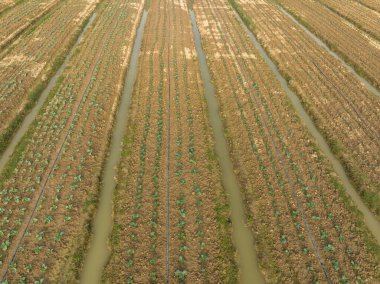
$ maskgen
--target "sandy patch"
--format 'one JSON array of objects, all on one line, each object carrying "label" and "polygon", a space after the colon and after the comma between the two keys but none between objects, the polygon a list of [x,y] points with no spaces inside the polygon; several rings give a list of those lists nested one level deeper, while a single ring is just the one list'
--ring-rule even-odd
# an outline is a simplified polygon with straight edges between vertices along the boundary
[{"label": "sandy patch", "polygon": [[87,17],[89,13],[91,13],[95,6],[98,1],[99,0],[88,0],[87,3],[87,5],[85,9],[79,13],[77,17],[75,18],[74,22],[80,22],[81,20],[82,19]]},{"label": "sandy patch", "polygon": [[20,55],[14,55],[5,57],[4,59],[0,61],[0,66],[2,67],[6,67],[14,64],[18,64],[25,61],[29,61],[31,58],[26,56],[22,54]]},{"label": "sandy patch", "polygon": [[32,74],[30,75],[34,78],[37,78],[41,71],[44,67],[47,64],[44,62],[42,63],[36,63],[32,65],[32,66],[28,68],[28,71]]},{"label": "sandy patch", "polygon": [[190,48],[186,47],[185,46],[184,51],[186,59],[190,60],[196,57],[196,53],[195,50],[191,50]]},{"label": "sandy patch", "polygon": [[174,0],[174,5],[178,6],[179,7],[183,10],[187,12],[187,5],[185,0]]}]

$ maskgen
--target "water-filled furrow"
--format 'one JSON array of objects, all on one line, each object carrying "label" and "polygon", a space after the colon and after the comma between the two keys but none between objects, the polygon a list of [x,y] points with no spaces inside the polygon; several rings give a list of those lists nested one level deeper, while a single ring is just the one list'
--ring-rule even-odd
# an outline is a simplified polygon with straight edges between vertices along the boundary
[{"label": "water-filled furrow", "polygon": [[103,269],[108,260],[110,253],[108,243],[108,239],[113,227],[112,205],[113,199],[113,194],[116,184],[115,176],[117,175],[118,167],[120,161],[122,149],[122,143],[126,129],[125,125],[128,117],[130,103],[138,67],[138,61],[145,23],[148,15],[148,11],[144,11],[137,32],[127,72],[124,83],[124,88],[119,107],[116,117],[110,143],[109,151],[109,155],[106,160],[101,182],[101,190],[96,215],[93,224],[93,234],[89,248],[88,254],[87,254],[81,279],[81,283],[99,283],[102,275]]},{"label": "water-filled furrow", "polygon": [[222,182],[226,191],[231,211],[232,231],[232,238],[238,254],[238,262],[240,273],[240,279],[241,283],[265,283],[264,279],[259,269],[252,232],[246,224],[246,219],[244,206],[238,181],[233,169],[233,165],[230,157],[228,144],[224,135],[224,127],[219,112],[219,105],[211,79],[211,76],[206,61],[205,55],[202,48],[201,40],[196,21],[194,11],[190,9],[190,13],[192,24],[194,37],[201,76],[203,82],[206,100],[207,102],[209,119],[212,127],[215,143],[215,149],[222,174]]}]

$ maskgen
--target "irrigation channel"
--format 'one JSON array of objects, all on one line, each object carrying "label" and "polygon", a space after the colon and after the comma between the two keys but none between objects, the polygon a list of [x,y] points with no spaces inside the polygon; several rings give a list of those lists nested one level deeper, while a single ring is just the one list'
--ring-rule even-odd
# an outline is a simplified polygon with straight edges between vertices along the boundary
[{"label": "irrigation channel", "polygon": [[232,238],[238,254],[238,261],[240,273],[240,282],[248,284],[254,283],[256,284],[265,283],[264,279],[259,269],[254,242],[253,236],[251,231],[246,224],[245,210],[238,182],[233,170],[233,165],[229,155],[228,145],[224,133],[223,124],[219,114],[219,105],[215,94],[215,90],[212,84],[211,76],[206,62],[206,58],[202,48],[201,39],[198,29],[194,12],[191,8],[189,11],[191,18],[194,37],[201,75],[204,87],[205,95],[208,107],[209,117],[213,132],[215,143],[215,148],[222,173],[222,182],[227,194],[231,210],[232,230]]},{"label": "irrigation channel", "polygon": [[[167,140],[168,138],[167,149],[167,154],[166,171],[167,169],[166,178],[166,284],[169,284],[170,270],[170,156],[171,134],[171,79],[170,81],[171,75],[170,63],[171,37],[171,28],[169,25],[168,32],[167,44],[168,52],[167,50],[168,85],[168,120],[167,118],[168,125]],[[169,10],[168,17],[168,22],[171,26],[170,19],[171,19]]]},{"label": "irrigation channel", "polygon": [[95,19],[97,14],[94,12],[80,34],[76,42],[69,53],[66,57],[63,63],[54,75],[50,80],[47,86],[43,91],[40,96],[32,110],[26,115],[21,125],[13,137],[11,141],[8,146],[0,157],[0,172],[2,172],[5,166],[10,159],[16,147],[28,130],[30,126],[36,117],[47,98],[49,94],[54,87],[58,79],[61,75],[66,67],[68,63],[75,51],[76,47],[81,41],[86,31]]},{"label": "irrigation channel", "polygon": [[[314,138],[317,143],[319,148],[328,159],[330,162],[333,168],[339,177],[346,191],[349,195],[359,211],[363,214],[364,222],[379,244],[380,244],[380,222],[372,213],[364,203],[351,183],[342,165],[332,152],[329,146],[324,138],[314,124],[312,120],[303,107],[298,97],[289,87],[286,81],[282,76],[274,62],[269,57],[264,49],[253,34],[244,23],[238,14],[235,12],[234,14],[249,35],[256,48],[258,49],[260,54],[268,65],[285,91],[293,106],[297,112],[303,123],[307,128],[309,132]],[[351,67],[344,63],[349,69]]]},{"label": "irrigation channel", "polygon": [[323,48],[332,56],[336,59],[352,73],[361,83],[363,85],[372,93],[380,97],[380,91],[378,90],[369,83],[366,79],[361,76],[349,65],[337,54],[333,51],[323,42],[313,33],[303,25],[295,18],[283,8],[280,6],[278,6],[281,11],[288,17],[298,26],[310,36],[317,44]]},{"label": "irrigation channel", "polygon": [[112,207],[113,199],[113,194],[116,184],[115,176],[117,175],[117,171],[121,156],[122,148],[122,142],[126,131],[125,123],[127,121],[133,88],[136,77],[141,44],[145,25],[149,11],[144,10],[137,32],[124,84],[124,88],[118,112],[115,119],[115,123],[110,143],[109,154],[106,160],[102,177],[101,191],[96,215],[93,224],[93,234],[89,249],[84,265],[83,273],[81,279],[81,283],[100,283],[103,269],[109,257],[110,253],[108,245],[108,239],[113,227]]}]

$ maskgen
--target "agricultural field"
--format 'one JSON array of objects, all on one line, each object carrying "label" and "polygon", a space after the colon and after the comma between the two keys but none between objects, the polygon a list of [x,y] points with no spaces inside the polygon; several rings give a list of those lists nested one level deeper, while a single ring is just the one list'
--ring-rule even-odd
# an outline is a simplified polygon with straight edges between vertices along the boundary
[{"label": "agricultural field", "polygon": [[121,1],[103,1],[96,11],[98,16],[80,44],[48,100],[21,143],[16,154],[1,176],[1,227],[0,242],[2,246],[0,257],[1,269],[0,273],[1,281],[10,283],[29,282],[35,283],[63,281],[69,283],[79,268],[74,261],[78,258],[87,232],[84,225],[95,204],[98,182],[109,134],[121,89],[121,83],[128,61],[128,57],[133,41],[133,34],[142,10],[142,3],[127,2]]},{"label": "agricultural field", "polygon": [[16,1],[14,0],[8,0],[6,1],[1,1],[0,4],[0,13],[4,12],[6,10],[14,6],[15,4],[16,6]]},{"label": "agricultural field", "polygon": [[[105,282],[110,283],[124,282],[145,283],[152,282],[163,283],[168,276],[171,283],[186,281],[190,283],[224,283],[237,281],[226,272],[233,272],[233,263],[228,263],[231,251],[220,249],[228,238],[229,231],[225,232],[224,225],[220,220],[228,217],[223,209],[226,201],[213,153],[210,127],[207,118],[207,108],[203,96],[192,33],[186,2],[182,1],[161,0],[152,2],[142,44],[140,62],[123,154],[115,197],[115,222],[112,237],[113,252],[104,275]],[[166,239],[166,228],[168,220],[166,215],[167,207],[170,207],[170,240]],[[169,246],[169,260],[165,253],[167,242]],[[169,271],[165,271],[166,261],[170,263]],[[167,190],[171,190],[168,202]]]},{"label": "agricultural field", "polygon": [[380,15],[379,11],[375,11],[363,5],[356,1],[352,0],[316,0],[318,1],[336,13],[349,21],[356,26],[374,37],[378,40],[380,40]]},{"label": "agricultural field", "polygon": [[0,3],[0,283],[276,283],[380,283],[380,79],[379,6],[376,1],[284,0],[13,0]]},{"label": "agricultural field", "polygon": [[2,48],[29,26],[38,19],[46,13],[60,1],[58,0],[32,0],[28,1],[24,1],[15,7],[3,13],[0,17],[0,48]]},{"label": "agricultural field", "polygon": [[81,1],[71,0],[65,5],[58,7],[45,16],[44,20],[34,29],[29,32],[22,34],[17,41],[13,43],[3,55],[0,60],[0,93],[0,119],[2,122],[0,126],[0,152],[4,150],[9,142],[14,132],[18,127],[26,113],[31,109],[38,98],[41,91],[45,88],[52,73],[58,69],[69,50],[74,44],[80,32],[82,27],[94,9],[96,2],[85,0]]},{"label": "agricultural field", "polygon": [[[247,214],[252,217],[252,228],[255,232],[259,259],[270,283],[294,283],[302,280],[306,283],[330,280],[333,284],[348,279],[374,279],[376,264],[370,261],[365,264],[364,259],[373,259],[364,239],[359,238],[360,233],[341,220],[354,219],[344,201],[339,188],[320,154],[315,150],[315,146],[303,129],[296,115],[289,104],[285,95],[253,45],[236,19],[232,10],[226,1],[201,1],[195,0],[194,7],[212,74],[217,88],[227,132],[231,143],[232,154],[247,203]],[[354,253],[350,250],[356,246],[364,249]],[[362,267],[352,264],[361,263]],[[363,256],[369,252],[369,257]]]},{"label": "agricultural field", "polygon": [[359,2],[363,5],[378,12],[380,12],[380,2],[376,0],[360,0],[357,2]]},{"label": "agricultural field", "polygon": [[307,27],[315,33],[321,39],[328,44],[330,48],[336,51],[351,65],[361,74],[378,87],[380,86],[380,46],[379,42],[362,32],[342,18],[319,3],[312,0],[305,1],[287,0],[277,0],[280,4]]},{"label": "agricultural field", "polygon": [[279,9],[276,5],[269,1],[263,1],[254,4],[244,0],[239,0],[238,3],[247,17],[251,17],[255,26],[253,30],[257,37],[274,61],[278,63],[278,67],[288,81],[291,87],[295,89],[306,108],[313,118],[317,126],[325,135],[335,153],[342,161],[358,190],[367,204],[379,218],[380,214],[380,198],[379,189],[380,159],[379,155],[380,149],[380,102],[379,97],[371,92],[342,65],[321,47],[304,31]]}]

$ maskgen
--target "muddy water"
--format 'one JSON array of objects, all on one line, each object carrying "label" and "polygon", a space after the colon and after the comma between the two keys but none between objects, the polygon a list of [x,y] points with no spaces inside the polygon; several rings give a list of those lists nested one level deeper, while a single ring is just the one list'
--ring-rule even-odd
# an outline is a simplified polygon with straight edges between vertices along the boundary
[{"label": "muddy water", "polygon": [[372,93],[380,97],[380,92],[374,87],[368,81],[362,77],[350,66],[337,54],[334,52],[324,43],[314,34],[305,27],[300,23],[290,14],[285,10],[283,8],[279,7],[280,10],[287,16],[296,24],[310,36],[315,42],[336,59],[340,61],[340,63],[346,67],[361,83],[364,87],[365,87]]},{"label": "muddy water", "polygon": [[209,117],[212,126],[215,142],[215,148],[222,173],[222,182],[227,194],[231,210],[232,228],[232,238],[238,254],[238,262],[240,273],[240,282],[248,284],[256,283],[259,284],[265,282],[258,266],[253,236],[251,230],[247,227],[244,206],[238,182],[233,170],[232,162],[229,156],[228,144],[224,135],[223,125],[219,113],[218,101],[216,97],[215,90],[211,82],[211,78],[202,47],[201,40],[193,10],[190,10],[192,25],[198,58],[201,75],[202,78],[208,107]]},{"label": "muddy water", "polygon": [[92,23],[96,17],[96,13],[93,13],[88,22],[85,26],[71,50],[65,59],[64,62],[49,82],[47,86],[43,91],[40,96],[32,110],[25,116],[24,120],[12,139],[12,140],[6,149],[0,157],[0,172],[2,171],[7,163],[11,157],[16,147],[22,138],[26,133],[29,127],[36,117],[39,111],[43,105],[48,96],[50,92],[54,87],[59,77],[60,77],[72,56],[74,52],[76,47],[81,41],[85,33],[88,28]]},{"label": "muddy water", "polygon": [[125,133],[125,125],[127,120],[129,107],[134,84],[136,78],[140,48],[142,40],[145,23],[147,18],[148,12],[144,10],[138,29],[130,60],[127,74],[125,79],[123,92],[118,112],[115,119],[115,123],[109,149],[109,155],[106,161],[102,178],[102,183],[101,190],[97,212],[94,221],[93,226],[94,230],[92,239],[84,265],[84,269],[80,282],[85,284],[90,283],[94,284],[100,282],[104,266],[108,260],[110,253],[108,245],[108,239],[113,227],[112,207],[113,193],[116,183],[115,177],[117,174],[117,169],[120,161],[122,149],[122,143]]},{"label": "muddy water", "polygon": [[298,97],[294,92],[290,90],[286,81],[280,74],[278,69],[271,59],[268,56],[266,52],[253,34],[245,25],[237,13],[234,14],[248,33],[254,44],[259,51],[261,55],[274,74],[289,98],[293,106],[297,112],[303,123],[307,128],[309,132],[314,138],[319,148],[329,160],[334,170],[339,177],[346,191],[349,195],[359,211],[363,214],[364,221],[370,231],[374,236],[380,245],[380,222],[371,212],[363,202],[350,181],[342,165],[332,152],[326,141],[314,124],[312,120],[303,107]]}]

